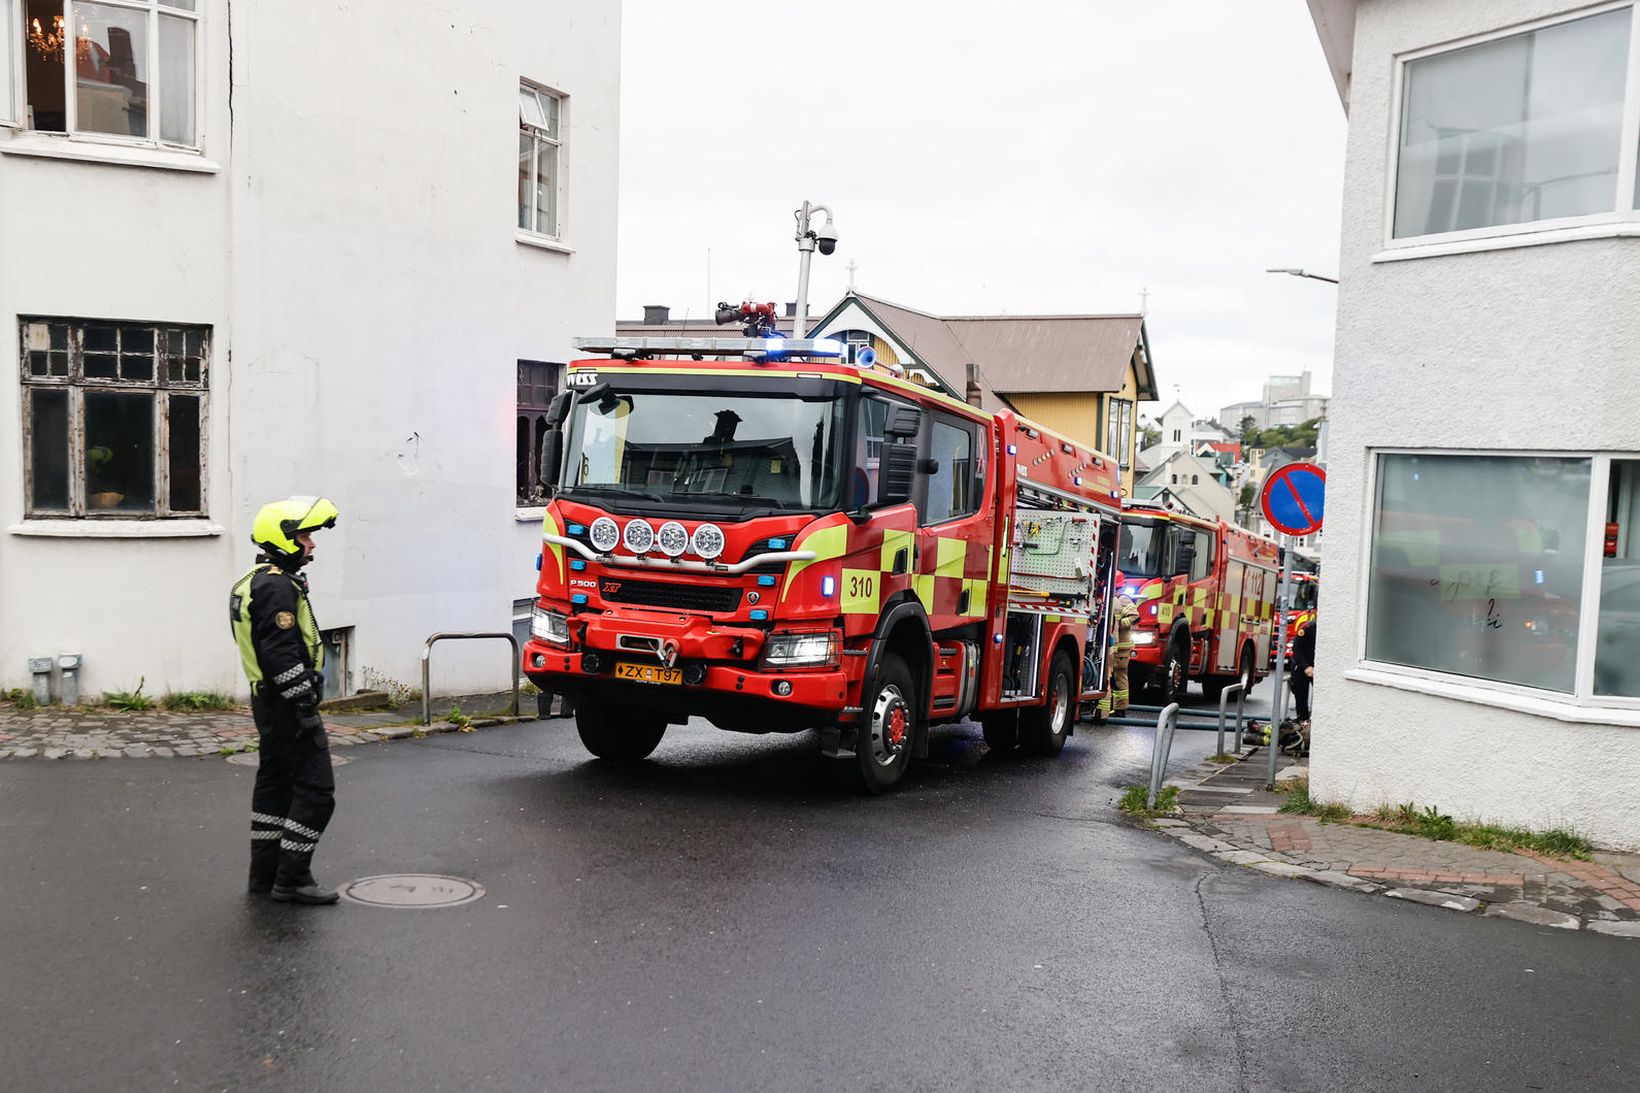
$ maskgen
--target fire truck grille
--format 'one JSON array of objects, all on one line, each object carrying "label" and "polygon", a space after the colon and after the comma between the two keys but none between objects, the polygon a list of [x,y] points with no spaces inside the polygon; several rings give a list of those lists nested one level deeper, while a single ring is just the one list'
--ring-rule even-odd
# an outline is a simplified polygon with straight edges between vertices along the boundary
[{"label": "fire truck grille", "polygon": [[742,592],[740,588],[704,586],[625,579],[613,580],[605,578],[601,584],[602,599],[609,602],[687,611],[726,613],[735,611],[740,603]]}]

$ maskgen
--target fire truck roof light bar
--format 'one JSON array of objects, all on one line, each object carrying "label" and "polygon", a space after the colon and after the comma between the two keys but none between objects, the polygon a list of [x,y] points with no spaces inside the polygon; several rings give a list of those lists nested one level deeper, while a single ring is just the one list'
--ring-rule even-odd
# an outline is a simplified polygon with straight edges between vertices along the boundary
[{"label": "fire truck roof light bar", "polygon": [[738,575],[763,564],[793,561],[814,561],[817,554],[811,550],[803,550],[761,553],[736,563],[699,562],[680,559],[657,558],[644,556],[632,557],[599,554],[577,540],[553,534],[543,534],[544,541],[574,550],[589,560],[612,566],[692,571],[717,575]]},{"label": "fire truck roof light bar", "polygon": [[664,354],[680,354],[725,357],[742,357],[754,360],[795,356],[801,357],[840,358],[845,355],[842,343],[834,339],[677,337],[594,337],[573,339],[572,344],[577,350],[620,357],[634,358]]}]

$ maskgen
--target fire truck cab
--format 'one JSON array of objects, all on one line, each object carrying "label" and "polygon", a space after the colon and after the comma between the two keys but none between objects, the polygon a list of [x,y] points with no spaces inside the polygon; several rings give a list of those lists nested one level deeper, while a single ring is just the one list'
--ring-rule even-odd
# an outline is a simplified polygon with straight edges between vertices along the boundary
[{"label": "fire truck cab", "polygon": [[1129,500],[1124,514],[1117,566],[1121,591],[1138,607],[1139,620],[1134,630],[1134,653],[1130,668],[1135,685],[1159,690],[1164,705],[1182,698],[1191,679],[1200,680],[1205,695],[1213,699],[1228,685],[1239,680],[1249,689],[1268,672],[1278,580],[1279,544],[1227,522],[1207,520],[1149,503]]},{"label": "fire truck cab", "polygon": [[523,671],[540,688],[572,698],[581,740],[597,757],[630,761],[648,757],[669,727],[699,715],[722,729],[754,733],[816,731],[823,752],[850,761],[866,791],[881,792],[898,782],[911,759],[927,754],[929,725],[975,717],[991,747],[1056,754],[1074,729],[1077,704],[1102,694],[1120,510],[1116,462],[1010,414],[992,414],[901,378],[893,368],[851,365],[838,342],[770,338],[581,339],[577,347],[610,356],[570,364],[567,392],[554,403],[541,453],[543,481],[556,484],[545,514],[531,637],[523,650]]}]

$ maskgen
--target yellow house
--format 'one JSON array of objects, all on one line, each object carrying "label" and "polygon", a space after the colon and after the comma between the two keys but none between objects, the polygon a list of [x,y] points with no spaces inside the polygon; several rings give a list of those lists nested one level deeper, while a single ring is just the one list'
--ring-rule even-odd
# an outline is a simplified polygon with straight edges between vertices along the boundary
[{"label": "yellow house", "polygon": [[1125,492],[1132,494],[1139,403],[1158,399],[1144,318],[1140,314],[1035,316],[935,316],[851,291],[811,328],[810,336],[836,338],[872,346],[882,362],[900,364],[956,397],[994,411],[1006,408],[1119,459]]}]

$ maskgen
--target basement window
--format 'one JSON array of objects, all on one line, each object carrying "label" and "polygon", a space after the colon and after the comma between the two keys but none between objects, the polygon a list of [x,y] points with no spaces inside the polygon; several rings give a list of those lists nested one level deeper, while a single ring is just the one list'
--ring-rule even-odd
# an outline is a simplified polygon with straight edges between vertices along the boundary
[{"label": "basement window", "polygon": [[206,513],[205,478],[209,327],[53,318],[24,318],[20,324],[26,515],[32,518],[201,517]]}]

